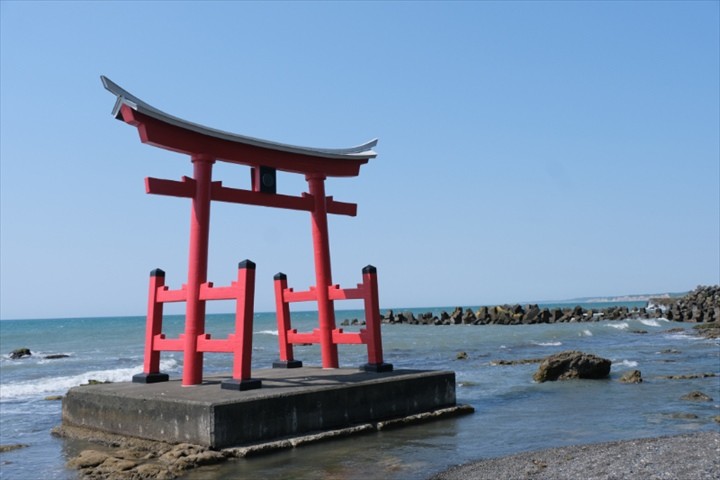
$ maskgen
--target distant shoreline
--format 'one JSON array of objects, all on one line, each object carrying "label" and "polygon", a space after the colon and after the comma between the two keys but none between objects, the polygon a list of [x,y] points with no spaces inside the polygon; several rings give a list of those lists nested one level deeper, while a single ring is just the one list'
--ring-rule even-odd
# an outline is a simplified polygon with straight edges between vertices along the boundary
[{"label": "distant shoreline", "polygon": [[686,292],[650,294],[637,294],[617,296],[589,297],[585,297],[551,302],[545,301],[532,303],[545,304],[561,304],[584,303],[613,303],[636,302],[648,302],[654,299],[671,299],[680,298],[689,294],[690,290]]}]

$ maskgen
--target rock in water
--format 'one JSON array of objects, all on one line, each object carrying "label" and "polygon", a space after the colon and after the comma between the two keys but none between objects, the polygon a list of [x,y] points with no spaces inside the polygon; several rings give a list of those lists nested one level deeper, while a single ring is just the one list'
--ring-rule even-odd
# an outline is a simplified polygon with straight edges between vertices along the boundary
[{"label": "rock in water", "polygon": [[704,401],[706,402],[713,401],[713,398],[702,392],[698,391],[693,391],[681,397],[682,400],[697,401]]},{"label": "rock in water", "polygon": [[620,382],[625,383],[642,383],[642,378],[640,370],[632,370],[624,373],[620,378]]},{"label": "rock in water", "polygon": [[20,348],[15,350],[10,353],[10,358],[13,359],[18,359],[22,358],[26,356],[30,356],[32,355],[31,351],[27,348]]},{"label": "rock in water", "polygon": [[0,453],[2,453],[28,447],[28,445],[24,444],[9,444],[7,445],[0,445]]},{"label": "rock in water", "polygon": [[587,354],[579,351],[564,351],[557,354],[552,355],[543,360],[538,369],[533,376],[533,379],[538,382],[573,379],[577,378],[584,379],[598,379],[605,378],[609,375],[612,361],[591,354]]}]

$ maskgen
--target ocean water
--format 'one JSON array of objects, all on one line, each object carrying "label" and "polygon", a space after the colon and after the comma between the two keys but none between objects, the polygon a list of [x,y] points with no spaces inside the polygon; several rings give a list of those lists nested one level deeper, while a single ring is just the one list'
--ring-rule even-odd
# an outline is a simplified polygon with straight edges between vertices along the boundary
[{"label": "ocean water", "polygon": [[[425,478],[450,466],[474,460],[548,447],[720,429],[713,417],[720,414],[720,377],[686,380],[666,380],[660,376],[711,372],[720,373],[720,342],[691,335],[691,325],[656,319],[523,326],[436,326],[382,325],[385,359],[398,368],[455,370],[458,402],[472,405],[477,411],[471,415],[317,444],[255,458],[237,460],[192,471],[182,478],[214,480],[230,478],[323,479],[347,480],[370,478],[407,479]],[[0,444],[23,443],[29,447],[0,454],[0,479],[73,479],[77,473],[64,467],[69,455],[83,446],[50,436],[50,429],[61,422],[61,402],[45,399],[91,379],[121,382],[142,370],[144,320],[143,316],[0,321]],[[493,361],[543,357],[567,349],[577,349],[613,360],[610,379],[535,384],[531,378],[538,365],[494,366]],[[257,313],[254,320],[253,368],[268,368],[277,357],[277,328],[273,313]],[[366,362],[364,346],[340,345],[340,366],[354,367]],[[232,362],[229,354],[205,354],[205,375],[230,372]],[[233,315],[208,315],[207,330],[217,338],[233,330]],[[162,353],[162,371],[179,378],[183,360],[179,353]],[[320,365],[319,346],[295,347],[296,357],[308,365]],[[293,327],[303,331],[316,326],[315,312],[293,312]],[[644,383],[630,386],[618,381],[623,371],[640,369]],[[165,320],[167,336],[179,334],[183,325],[182,316],[169,316]],[[679,397],[697,389],[713,397],[713,402],[688,402]],[[19,347],[30,347],[33,357],[9,360],[8,353]],[[362,318],[362,311],[337,311],[337,324],[344,319]],[[453,308],[410,309],[416,313],[449,311]],[[55,360],[42,358],[51,354],[66,354],[70,357]],[[467,360],[457,360],[458,352],[467,352]],[[669,333],[669,329],[679,327],[685,331]]]}]

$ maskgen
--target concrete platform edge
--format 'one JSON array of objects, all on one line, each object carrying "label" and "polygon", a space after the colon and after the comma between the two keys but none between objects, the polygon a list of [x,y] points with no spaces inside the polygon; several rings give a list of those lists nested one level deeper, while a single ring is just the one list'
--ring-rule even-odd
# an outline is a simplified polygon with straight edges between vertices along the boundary
[{"label": "concrete platform edge", "polygon": [[[400,428],[474,413],[474,408],[466,404],[457,405],[386,421],[366,423],[343,428],[294,436],[275,440],[237,447],[232,447],[220,449],[228,457],[243,458],[272,453],[283,450],[355,435],[371,433],[390,428]],[[139,443],[145,446],[164,442],[150,440],[111,433],[84,427],[64,425],[59,425],[52,430],[53,435],[63,438],[73,439],[122,448]]]},{"label": "concrete platform edge", "polygon": [[198,387],[184,388],[174,381],[146,385],[126,383],[76,387],[70,390],[63,400],[63,426],[84,428],[122,436],[169,443],[189,443],[218,450],[264,444],[321,433],[332,436],[329,432],[342,432],[348,428],[355,430],[361,425],[371,425],[373,431],[400,426],[429,413],[456,407],[454,372],[444,371],[410,370],[370,374],[349,369],[324,370],[316,368],[301,368],[290,371],[257,371],[267,387],[240,394],[219,388],[221,377]]}]

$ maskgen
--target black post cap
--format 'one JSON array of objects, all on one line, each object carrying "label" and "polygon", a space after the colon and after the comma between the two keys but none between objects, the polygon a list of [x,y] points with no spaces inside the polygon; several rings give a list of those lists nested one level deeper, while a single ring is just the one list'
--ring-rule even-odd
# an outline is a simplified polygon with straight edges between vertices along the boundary
[{"label": "black post cap", "polygon": [[275,274],[273,278],[275,279],[273,280],[287,280],[287,275],[281,272]]},{"label": "black post cap", "polygon": [[367,265],[367,266],[363,268],[362,273],[365,274],[373,274],[377,273],[377,268],[371,265]]},{"label": "black post cap", "polygon": [[238,269],[246,269],[255,270],[256,266],[256,264],[250,260],[246,259],[238,264]]},{"label": "black post cap", "polygon": [[158,268],[153,270],[150,273],[150,277],[165,277],[165,272],[162,270]]},{"label": "black post cap", "polygon": [[169,375],[164,373],[157,372],[155,373],[143,373],[135,374],[132,378],[132,383],[145,383],[145,384],[162,382],[169,381]]},{"label": "black post cap", "polygon": [[384,363],[374,364],[368,363],[361,366],[360,369],[361,371],[377,373],[392,372],[393,370],[393,365],[388,363]]},{"label": "black post cap", "polygon": [[262,381],[259,379],[245,379],[241,380],[233,379],[229,379],[221,382],[221,389],[233,390],[240,391],[245,391],[249,390],[258,389],[262,387]]},{"label": "black post cap", "polygon": [[290,360],[286,361],[276,361],[272,363],[272,368],[277,369],[286,369],[301,368],[303,365],[302,361],[296,360]]}]

